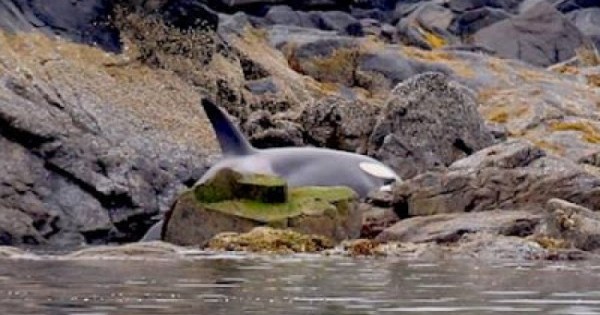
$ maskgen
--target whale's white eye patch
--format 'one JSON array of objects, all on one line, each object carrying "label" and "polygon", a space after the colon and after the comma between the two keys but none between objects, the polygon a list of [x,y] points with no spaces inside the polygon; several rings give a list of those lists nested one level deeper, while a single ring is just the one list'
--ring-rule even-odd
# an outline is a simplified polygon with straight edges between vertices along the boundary
[{"label": "whale's white eye patch", "polygon": [[370,162],[361,162],[359,165],[360,168],[367,173],[375,177],[385,179],[396,180],[400,178],[390,169],[381,164],[374,163]]}]

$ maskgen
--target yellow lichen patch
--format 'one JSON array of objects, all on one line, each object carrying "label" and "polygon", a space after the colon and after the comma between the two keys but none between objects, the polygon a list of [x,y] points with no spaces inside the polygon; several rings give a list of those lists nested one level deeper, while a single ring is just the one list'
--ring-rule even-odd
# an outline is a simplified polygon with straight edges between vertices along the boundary
[{"label": "yellow lichen patch", "polygon": [[545,140],[536,139],[533,137],[525,137],[533,143],[538,147],[548,152],[561,156],[565,154],[565,148],[559,145],[549,142]]},{"label": "yellow lichen patch", "polygon": [[481,109],[482,114],[486,120],[497,123],[503,124],[508,122],[510,118],[519,118],[529,112],[528,105],[501,105],[499,106],[489,106]]},{"label": "yellow lichen patch", "polygon": [[506,108],[502,107],[503,108],[496,108],[491,111],[486,115],[486,119],[489,121],[497,123],[506,123],[508,120],[509,116],[507,111]]},{"label": "yellow lichen patch", "polygon": [[429,51],[420,49],[414,47],[404,46],[401,48],[401,52],[408,57],[425,61],[436,62],[445,62],[457,59],[449,53],[445,51]]},{"label": "yellow lichen patch", "polygon": [[551,130],[556,131],[577,131],[582,133],[582,138],[587,142],[596,144],[600,142],[600,133],[597,128],[593,126],[590,122],[582,121],[575,121],[571,122],[555,122],[550,124]]},{"label": "yellow lichen patch", "polygon": [[447,45],[448,44],[446,39],[445,39],[439,35],[433,32],[421,27],[416,28],[423,37],[423,38],[429,45],[432,49],[436,49],[441,48]]},{"label": "yellow lichen patch", "polygon": [[312,61],[313,66],[317,69],[320,74],[319,77],[323,80],[336,82],[340,79],[345,80],[352,80],[357,66],[357,60],[360,53],[358,49],[346,48],[342,48],[337,50],[330,56],[323,58],[314,58]]},{"label": "yellow lichen patch", "polygon": [[591,86],[596,87],[600,87],[600,74],[588,74],[590,75],[586,75],[587,83]]},{"label": "yellow lichen patch", "polygon": [[287,253],[318,252],[333,248],[335,244],[333,241],[325,237],[317,235],[308,235],[295,232],[291,230],[282,230],[265,227],[257,227],[246,233],[241,234],[237,233],[222,233],[217,235],[209,241],[206,247],[208,249],[226,251],[242,251],[268,253],[276,253],[280,254]]},{"label": "yellow lichen patch", "polygon": [[564,249],[569,247],[569,243],[566,241],[562,239],[553,238],[548,236],[538,235],[537,235],[530,238],[544,248],[547,249],[551,250]]}]

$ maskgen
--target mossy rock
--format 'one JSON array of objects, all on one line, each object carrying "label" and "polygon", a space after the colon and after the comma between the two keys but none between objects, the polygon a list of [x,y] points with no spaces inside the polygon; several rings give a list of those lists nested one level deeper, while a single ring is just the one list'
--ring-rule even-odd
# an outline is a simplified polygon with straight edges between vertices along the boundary
[{"label": "mossy rock", "polygon": [[300,233],[321,235],[338,241],[358,237],[361,226],[361,216],[358,208],[356,192],[346,187],[300,187],[288,189],[286,182],[277,177],[253,174],[242,174],[229,170],[223,170],[216,174],[214,178],[181,195],[173,208],[164,230],[164,240],[181,245],[203,245],[214,236],[223,232],[232,232],[245,233],[256,227],[265,226],[283,229],[288,228]]}]

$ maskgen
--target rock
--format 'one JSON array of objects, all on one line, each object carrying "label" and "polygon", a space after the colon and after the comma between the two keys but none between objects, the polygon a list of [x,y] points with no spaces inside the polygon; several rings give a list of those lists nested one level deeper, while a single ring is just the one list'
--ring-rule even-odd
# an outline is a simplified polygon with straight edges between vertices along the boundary
[{"label": "rock", "polygon": [[113,0],[89,0],[67,1],[57,1],[49,6],[45,0],[7,0],[0,3],[0,28],[13,32],[23,31],[27,32],[35,30],[52,36],[57,35],[81,43],[97,46],[112,52],[120,52],[121,46],[119,32],[109,24],[113,9]]},{"label": "rock", "polygon": [[12,209],[4,208],[0,205],[0,245],[37,245],[46,243],[44,238],[34,226],[31,218],[22,212]]},{"label": "rock", "polygon": [[[199,100],[197,94],[171,74],[153,73],[147,68],[122,62],[124,57],[106,53],[101,50],[66,42],[57,42],[39,35],[19,34],[9,37],[0,33],[0,117],[0,207],[19,211],[32,219],[18,221],[33,227],[50,245],[70,245],[137,240],[153,222],[152,216],[168,209],[173,197],[189,184],[195,182],[207,167],[209,151],[217,147],[210,137],[212,131],[200,108],[195,107]],[[21,49],[26,42],[27,52]]]},{"label": "rock", "polygon": [[600,8],[590,8],[586,9],[578,10],[568,13],[566,16],[583,34],[591,39],[595,44],[597,49],[600,49]]},{"label": "rock", "polygon": [[446,171],[425,173],[402,183],[395,188],[396,199],[396,208],[405,209],[409,215],[426,215],[457,212],[475,212],[499,209],[541,209],[550,198],[561,198],[592,208],[597,207],[600,197],[600,178],[586,171],[575,163],[569,160],[552,156],[546,156],[545,152],[536,147],[530,142],[522,140],[511,140],[484,149],[464,159],[456,161]]},{"label": "rock", "polygon": [[555,7],[560,11],[564,13],[568,13],[577,10],[579,10],[592,7],[599,7],[599,5],[597,1],[591,0],[558,0],[556,1],[555,2]]},{"label": "rock", "polygon": [[265,110],[260,109],[252,112],[243,126],[243,129],[247,135],[251,144],[258,148],[284,147],[289,146],[300,146],[304,145],[303,132],[303,127],[287,118],[272,114]]},{"label": "rock", "polygon": [[486,27],[510,17],[508,13],[503,10],[484,7],[460,13],[452,22],[448,29],[454,34],[463,38],[471,35]]},{"label": "rock", "polygon": [[313,28],[318,28],[318,22],[313,15],[306,12],[300,11],[294,11],[291,7],[287,6],[273,6],[269,10],[265,16],[265,19],[268,23],[280,25],[291,25],[300,27]]},{"label": "rock", "polygon": [[192,29],[206,29],[215,31],[218,28],[219,18],[218,14],[209,8],[199,0],[168,0],[160,9],[161,14],[165,22],[170,25],[183,30]]},{"label": "rock", "polygon": [[184,256],[183,254],[184,248],[179,247],[165,242],[156,241],[152,242],[134,243],[117,246],[98,246],[81,249],[68,254],[60,259],[74,260],[112,260],[117,259],[132,260],[130,259],[139,260],[166,259],[180,258]]},{"label": "rock", "polygon": [[363,221],[360,236],[362,238],[373,239],[377,237],[381,233],[392,226],[400,220],[398,216],[392,208],[381,208],[363,204],[364,209],[363,212]]},{"label": "rock", "polygon": [[379,108],[375,106],[357,101],[347,101],[338,97],[332,97],[320,100],[306,106],[299,118],[299,122],[303,126],[305,137],[308,143],[317,146],[338,149],[352,152],[365,153],[369,135],[371,133]]},{"label": "rock", "polygon": [[390,98],[379,116],[369,142],[369,153],[396,170],[402,178],[409,178],[426,170],[449,165],[453,162],[493,143],[493,136],[485,128],[482,117],[478,114],[476,100],[468,90],[440,73],[426,73],[415,77],[398,85],[392,92]]},{"label": "rock", "polygon": [[356,85],[361,86],[369,91],[378,92],[389,91],[398,84],[411,77],[419,73],[417,65],[408,58],[403,58],[395,51],[383,51],[374,53],[365,53],[358,58],[355,74]]},{"label": "rock", "polygon": [[359,36],[363,35],[363,30],[360,22],[349,14],[344,12],[338,11],[329,11],[323,12],[313,13],[317,18],[319,28],[325,30],[332,30],[337,32],[342,35]]},{"label": "rock", "polygon": [[487,48],[495,52],[498,56],[522,60],[537,66],[548,66],[569,59],[575,55],[575,49],[583,45],[586,39],[579,29],[550,4],[543,1],[540,4],[514,17],[491,25],[475,33],[473,37],[473,43]]},{"label": "rock", "polygon": [[260,95],[268,93],[270,93],[274,94],[278,92],[278,88],[276,84],[274,83],[272,79],[268,78],[264,79],[261,79],[249,81],[245,83],[245,88],[249,90],[252,93],[256,95]]},{"label": "rock", "polygon": [[280,230],[267,227],[256,227],[246,233],[237,233],[231,232],[218,234],[206,243],[205,249],[211,250],[230,251],[238,251],[287,254],[292,253],[310,253],[323,251],[334,247],[335,243],[328,238],[318,235],[311,235],[303,234],[289,230]]},{"label": "rock", "polygon": [[589,209],[567,201],[553,198],[547,201],[547,205],[548,215],[540,227],[538,233],[545,237],[549,237],[564,241],[564,247],[580,249],[586,251],[592,251],[600,249],[600,214]]},{"label": "rock", "polygon": [[421,216],[405,219],[386,229],[377,236],[376,240],[383,242],[387,242],[394,241],[420,243],[424,242],[451,243],[457,242],[464,234],[473,234],[483,232],[494,235],[514,236],[523,237],[532,235],[543,217],[541,213],[533,213],[529,211],[499,210],[497,211],[492,211],[473,213],[462,213],[442,214],[426,216]]},{"label": "rock", "polygon": [[406,44],[416,46],[425,49],[433,49],[440,48],[453,43],[457,42],[456,38],[448,31],[449,26],[454,18],[454,14],[448,9],[431,2],[424,2],[423,4],[419,4],[418,8],[411,12],[408,16],[401,18],[397,25],[399,39]]},{"label": "rock", "polygon": [[282,183],[280,178],[263,175],[244,175],[225,169],[204,184],[198,185],[194,190],[184,193],[177,201],[165,224],[163,235],[164,240],[180,245],[202,245],[221,232],[234,232],[245,233],[258,226],[268,226],[280,228],[287,228],[300,233],[321,235],[337,241],[358,236],[361,223],[361,215],[356,204],[356,194],[347,187],[306,187],[292,188],[287,193],[287,185]]}]

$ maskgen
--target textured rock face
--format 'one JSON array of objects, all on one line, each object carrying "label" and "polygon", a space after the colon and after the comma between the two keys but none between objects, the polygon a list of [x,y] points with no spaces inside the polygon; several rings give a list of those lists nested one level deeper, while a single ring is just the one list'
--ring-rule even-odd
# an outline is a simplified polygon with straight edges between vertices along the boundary
[{"label": "textured rock face", "polygon": [[441,73],[427,73],[413,78],[399,85],[391,92],[391,96],[379,117],[370,140],[369,152],[396,170],[402,178],[409,178],[426,170],[449,165],[454,161],[492,144],[493,138],[491,134],[485,127],[482,118],[477,111],[477,103],[469,91],[455,82],[451,82]]},{"label": "textured rock face", "polygon": [[348,101],[341,98],[327,98],[307,106],[302,113],[299,119],[304,128],[307,141],[307,143],[318,146],[338,149],[353,152],[365,153],[369,135],[371,133],[379,108],[356,101]]},{"label": "textured rock face", "polygon": [[523,60],[532,64],[540,66],[547,66],[573,57],[576,49],[583,45],[585,39],[580,30],[551,5],[542,1],[541,3],[513,18],[499,22],[481,30],[474,35],[473,40],[475,44],[483,46],[496,52],[499,56]]},{"label": "textured rock face", "polygon": [[487,233],[497,235],[524,237],[533,234],[536,228],[544,216],[539,213],[533,213],[529,211],[520,211],[500,210],[490,212],[450,214],[443,214],[427,216],[421,216],[403,220],[379,234],[376,239],[384,242],[394,241],[419,243],[424,242],[449,243],[458,241],[464,234]]},{"label": "textured rock face", "polygon": [[513,140],[484,149],[467,158],[457,161],[449,167],[448,171],[425,173],[399,185],[396,190],[398,207],[405,208],[410,215],[426,215],[455,212],[474,212],[498,209],[540,209],[550,198],[562,198],[594,209],[600,201],[600,179],[569,160],[548,156],[529,142]]},{"label": "textured rock face", "polygon": [[[37,35],[13,38],[0,34],[0,96],[0,171],[0,208],[18,211],[31,219],[18,221],[29,230],[33,240],[44,240],[54,244],[74,244],[136,239],[143,235],[153,216],[167,210],[174,195],[199,178],[206,168],[208,148],[213,148],[210,128],[197,104],[199,98],[166,74],[154,76],[143,69],[105,67],[119,62],[119,58],[94,49],[67,43],[57,43]],[[169,81],[173,90],[165,91],[163,83]],[[9,232],[18,243],[18,231]]]},{"label": "textured rock face", "polygon": [[600,215],[590,209],[559,199],[550,199],[546,206],[548,214],[540,227],[538,233],[546,237],[550,237],[561,242],[563,247],[572,247],[587,251],[593,251],[600,248]]},{"label": "textured rock face", "polygon": [[291,188],[288,194],[287,184],[277,177],[247,174],[243,175],[225,168],[206,182],[185,193],[179,198],[168,216],[163,232],[163,240],[180,245],[203,245],[217,234],[224,232],[246,233],[256,227],[265,226],[292,230],[300,233],[321,235],[338,241],[349,238],[354,238],[359,235],[362,224],[355,193],[347,187],[307,187]]}]

